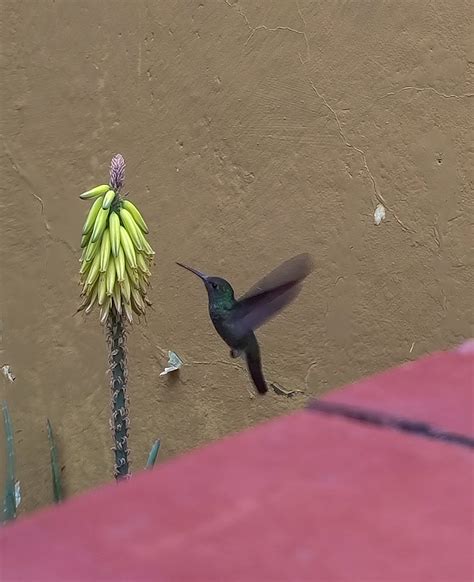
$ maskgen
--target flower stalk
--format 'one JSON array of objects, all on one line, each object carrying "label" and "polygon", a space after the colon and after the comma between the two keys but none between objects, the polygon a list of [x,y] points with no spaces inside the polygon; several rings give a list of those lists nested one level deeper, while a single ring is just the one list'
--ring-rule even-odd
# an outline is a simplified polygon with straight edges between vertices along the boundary
[{"label": "flower stalk", "polygon": [[125,162],[123,156],[117,154],[111,160],[109,183],[97,186],[81,194],[81,199],[93,201],[83,227],[81,245],[83,252],[81,257],[80,280],[83,300],[79,309],[88,314],[98,307],[101,323],[105,325],[109,354],[109,362],[111,378],[111,399],[112,417],[110,422],[114,441],[114,475],[117,480],[130,476],[130,465],[128,444],[129,426],[127,384],[128,375],[126,342],[127,338],[127,325],[133,323],[133,317],[144,315],[146,306],[151,304],[147,296],[151,266],[154,252],[147,240],[148,228],[139,210],[126,196],[122,196],[125,176]]}]

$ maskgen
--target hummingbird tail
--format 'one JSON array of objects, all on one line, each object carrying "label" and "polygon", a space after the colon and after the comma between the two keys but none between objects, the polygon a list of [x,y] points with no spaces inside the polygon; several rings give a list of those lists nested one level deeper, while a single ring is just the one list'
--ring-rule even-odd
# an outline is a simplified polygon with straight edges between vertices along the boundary
[{"label": "hummingbird tail", "polygon": [[253,382],[257,390],[261,394],[265,394],[268,390],[262,369],[259,345],[254,335],[254,340],[245,352],[245,355],[248,369]]}]

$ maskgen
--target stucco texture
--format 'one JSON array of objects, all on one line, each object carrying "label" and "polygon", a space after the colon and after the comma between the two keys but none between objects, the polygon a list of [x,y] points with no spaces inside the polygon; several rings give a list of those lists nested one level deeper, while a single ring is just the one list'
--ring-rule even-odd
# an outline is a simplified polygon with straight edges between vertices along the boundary
[{"label": "stucco texture", "polygon": [[[45,418],[49,416],[57,435],[68,496],[113,478],[106,345],[97,314],[72,317],[79,302],[78,276],[80,231],[89,205],[77,197],[80,192],[107,180],[111,156],[120,151],[127,163],[126,188],[148,222],[156,255],[148,321],[134,326],[129,335],[129,385],[133,471],[142,468],[153,439],[162,438],[161,461],[211,440],[304,405],[310,397],[437,349],[449,348],[472,335],[473,97],[473,6],[469,0],[368,2],[250,1],[22,1],[2,0],[2,173],[0,253],[1,364],[10,364],[17,381],[0,380],[2,398],[7,398],[14,423],[18,474],[23,491],[22,512],[52,502]],[[239,294],[281,261],[300,252],[312,253],[316,266],[297,301],[258,332],[267,379],[286,387],[305,391],[290,398],[270,391],[265,397],[254,397],[243,363],[231,359],[208,319],[205,290],[198,280],[174,264],[178,260],[229,280]],[[169,348],[186,362],[178,377],[160,377]],[[382,203],[386,219],[376,226],[373,213]]]}]

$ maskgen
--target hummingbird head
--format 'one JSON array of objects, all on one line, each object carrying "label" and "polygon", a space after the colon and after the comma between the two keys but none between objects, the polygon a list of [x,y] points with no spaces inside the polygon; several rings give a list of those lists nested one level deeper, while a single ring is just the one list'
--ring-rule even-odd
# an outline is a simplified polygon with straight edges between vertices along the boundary
[{"label": "hummingbird head", "polygon": [[176,264],[193,273],[201,279],[205,286],[208,294],[209,304],[210,307],[225,309],[230,308],[234,305],[235,301],[234,292],[232,287],[229,282],[224,279],[219,277],[209,276],[193,268],[178,262]]}]

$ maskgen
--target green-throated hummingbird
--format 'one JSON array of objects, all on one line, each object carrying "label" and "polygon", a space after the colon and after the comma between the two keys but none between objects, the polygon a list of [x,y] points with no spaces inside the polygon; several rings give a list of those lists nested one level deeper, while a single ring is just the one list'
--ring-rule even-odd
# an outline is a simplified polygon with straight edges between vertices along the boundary
[{"label": "green-throated hummingbird", "polygon": [[284,262],[259,281],[246,293],[238,299],[235,298],[234,291],[229,282],[222,278],[207,275],[195,269],[178,262],[177,264],[198,276],[203,282],[207,290],[209,314],[216,331],[231,349],[230,354],[232,358],[243,356],[254,384],[260,394],[265,394],[268,389],[262,370],[259,345],[254,331],[293,301],[300,292],[304,278],[312,271],[313,262],[309,254],[300,254]]}]

